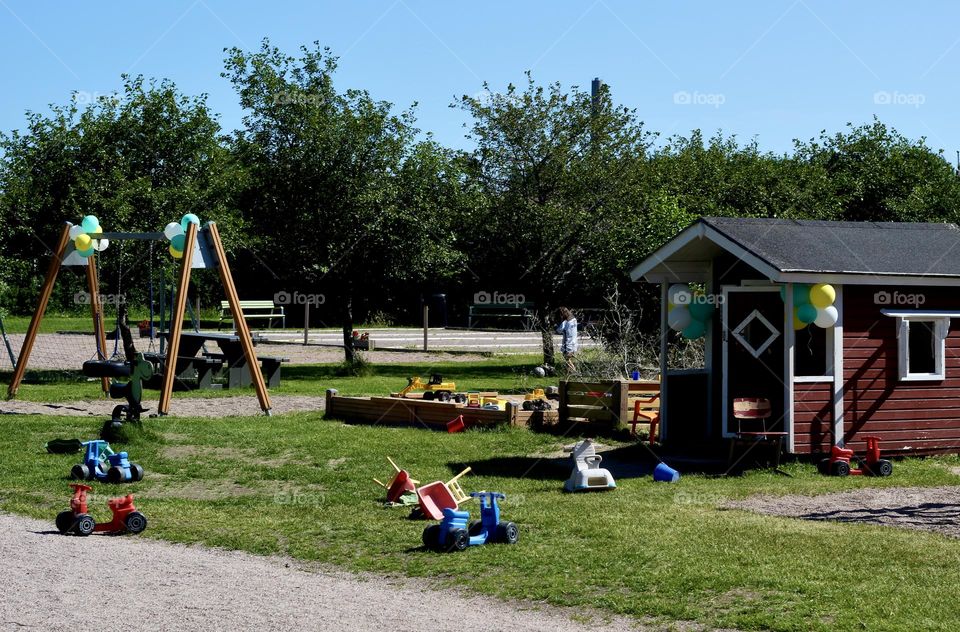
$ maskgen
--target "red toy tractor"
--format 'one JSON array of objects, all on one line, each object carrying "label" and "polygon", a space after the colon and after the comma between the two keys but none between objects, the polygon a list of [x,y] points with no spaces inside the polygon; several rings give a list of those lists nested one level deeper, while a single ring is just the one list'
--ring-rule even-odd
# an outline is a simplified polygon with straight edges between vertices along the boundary
[{"label": "red toy tractor", "polygon": [[87,536],[95,532],[121,533],[126,532],[136,534],[142,532],[147,526],[147,518],[134,507],[132,494],[108,500],[108,506],[112,512],[112,518],[110,522],[102,523],[96,523],[88,513],[86,493],[93,488],[84,484],[74,483],[69,485],[75,490],[70,504],[71,510],[59,513],[56,518],[56,525],[60,533]]},{"label": "red toy tractor", "polygon": [[[891,476],[893,469],[892,461],[880,458],[879,437],[873,436],[864,437],[867,444],[866,458],[856,457],[853,450],[840,447],[836,445],[832,446],[830,457],[821,460],[818,467],[821,473],[837,476],[859,475],[878,476]],[[851,460],[857,461],[858,468],[851,468]]]}]

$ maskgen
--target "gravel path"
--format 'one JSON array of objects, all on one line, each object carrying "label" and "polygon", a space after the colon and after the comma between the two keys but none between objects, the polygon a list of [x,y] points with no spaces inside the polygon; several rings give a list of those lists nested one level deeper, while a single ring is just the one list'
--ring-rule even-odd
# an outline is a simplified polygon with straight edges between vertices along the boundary
[{"label": "gravel path", "polygon": [[410,631],[510,630],[515,632],[549,630],[553,632],[639,629],[631,619],[596,616],[584,622],[582,611],[463,595],[456,591],[432,589],[420,581],[307,570],[291,560],[169,544],[134,536],[114,537],[95,535],[85,538],[62,536],[52,530],[52,523],[0,513],[0,555],[5,562],[4,595],[0,603],[0,629],[70,631],[87,628],[106,631],[138,629],[171,630],[373,630]]},{"label": "gravel path", "polygon": [[[204,398],[174,398],[170,407],[170,417],[202,417],[253,416],[262,414],[257,397],[251,391],[250,395]],[[108,417],[119,401],[102,399],[53,403],[33,402],[16,400],[0,401],[0,414],[29,414]],[[277,414],[299,411],[323,411],[326,399],[322,396],[289,395],[271,395],[272,413]],[[146,400],[143,405],[155,412],[157,400]]]},{"label": "gravel path", "polygon": [[808,520],[850,522],[890,526],[936,532],[960,539],[960,485],[945,487],[919,488],[914,487],[868,488],[815,496],[771,496],[759,495],[744,500],[726,504],[723,508],[744,509],[764,514],[792,517]]}]

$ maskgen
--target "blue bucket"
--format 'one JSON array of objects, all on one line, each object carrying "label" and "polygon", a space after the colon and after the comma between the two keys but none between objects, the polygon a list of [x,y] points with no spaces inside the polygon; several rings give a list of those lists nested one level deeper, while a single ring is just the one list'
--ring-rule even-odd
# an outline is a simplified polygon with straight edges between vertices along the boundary
[{"label": "blue bucket", "polygon": [[654,468],[653,477],[655,482],[677,482],[680,478],[680,473],[664,463],[660,463]]}]

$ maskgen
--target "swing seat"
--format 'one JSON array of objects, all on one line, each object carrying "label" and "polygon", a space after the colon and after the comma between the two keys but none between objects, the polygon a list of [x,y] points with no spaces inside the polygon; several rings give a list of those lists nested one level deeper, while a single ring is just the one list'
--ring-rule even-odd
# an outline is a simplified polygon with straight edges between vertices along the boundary
[{"label": "swing seat", "polygon": [[83,363],[82,370],[84,375],[88,377],[101,378],[105,377],[109,378],[128,377],[131,375],[132,368],[131,364],[123,361],[97,360],[88,360]]}]

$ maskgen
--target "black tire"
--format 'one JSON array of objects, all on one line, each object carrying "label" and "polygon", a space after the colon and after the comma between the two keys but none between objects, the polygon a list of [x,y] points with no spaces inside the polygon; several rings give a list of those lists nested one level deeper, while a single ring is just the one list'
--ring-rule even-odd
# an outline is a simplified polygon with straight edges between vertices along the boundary
[{"label": "black tire", "polygon": [[451,529],[447,535],[445,546],[447,552],[462,551],[466,549],[469,545],[469,535],[466,529]]},{"label": "black tire", "polygon": [[132,534],[138,534],[145,530],[147,526],[147,518],[141,512],[135,511],[128,515],[125,520],[125,525],[128,532]]},{"label": "black tire", "polygon": [[440,525],[431,525],[424,529],[422,536],[422,541],[425,548],[435,551],[439,549],[439,545]]},{"label": "black tire", "polygon": [[522,410],[527,411],[533,411],[534,409],[534,402],[530,400],[525,400],[522,404]]},{"label": "black tire", "polygon": [[823,458],[818,462],[817,467],[820,474],[827,475],[830,473],[830,458]]},{"label": "black tire", "polygon": [[462,394],[457,394],[453,396],[456,403],[462,404],[466,403],[467,400],[466,395]]},{"label": "black tire", "polygon": [[75,521],[73,525],[72,532],[80,536],[88,536],[94,532],[96,524],[93,518],[87,514],[80,514],[75,517]]},{"label": "black tire", "polygon": [[66,534],[74,524],[74,515],[72,511],[63,511],[58,514],[55,521],[58,531],[62,534]]},{"label": "black tire", "polygon": [[130,467],[131,477],[131,481],[137,482],[142,480],[144,475],[144,470],[142,466],[136,463],[131,463]]},{"label": "black tire", "polygon": [[422,399],[427,401],[431,401],[435,399],[435,393],[432,391],[425,391],[423,394]]},{"label": "black tire", "polygon": [[891,461],[885,459],[881,459],[874,464],[872,468],[874,475],[884,477],[890,476],[893,471],[893,465]]},{"label": "black tire", "polygon": [[832,466],[832,475],[837,476],[844,477],[849,475],[850,471],[850,464],[845,461],[836,461]]},{"label": "black tire", "polygon": [[106,477],[106,482],[113,484],[118,484],[124,482],[125,478],[124,474],[123,469],[117,466],[113,466],[108,469]]},{"label": "black tire", "polygon": [[75,464],[71,469],[71,478],[78,480],[89,480],[91,477],[91,473],[89,468],[84,464]]},{"label": "black tire", "polygon": [[497,527],[497,541],[501,543],[510,544],[515,544],[519,538],[519,530],[515,523],[509,522],[501,522]]},{"label": "black tire", "polygon": [[443,402],[449,402],[452,396],[450,392],[446,391],[441,391],[437,393],[437,400]]}]

